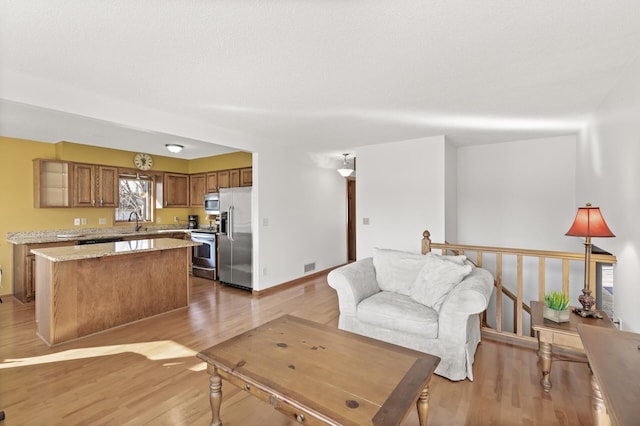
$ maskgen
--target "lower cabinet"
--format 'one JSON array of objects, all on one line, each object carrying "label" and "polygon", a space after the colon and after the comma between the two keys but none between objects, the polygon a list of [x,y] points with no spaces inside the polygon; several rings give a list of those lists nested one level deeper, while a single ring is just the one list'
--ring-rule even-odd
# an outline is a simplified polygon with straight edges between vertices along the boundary
[{"label": "lower cabinet", "polygon": [[68,241],[34,244],[19,244],[13,245],[13,292],[14,296],[23,303],[27,303],[35,300],[35,255],[31,254],[31,249],[76,245],[76,241],[66,240]]}]

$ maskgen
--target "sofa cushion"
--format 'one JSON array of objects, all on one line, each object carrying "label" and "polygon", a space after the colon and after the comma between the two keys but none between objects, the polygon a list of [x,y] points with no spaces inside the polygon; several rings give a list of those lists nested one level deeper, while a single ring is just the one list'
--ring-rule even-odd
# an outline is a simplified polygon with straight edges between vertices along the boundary
[{"label": "sofa cushion", "polygon": [[419,254],[387,249],[374,248],[373,261],[377,282],[381,290],[394,292],[408,296],[410,293],[410,289],[423,265],[425,261],[425,256]]},{"label": "sofa cushion", "polygon": [[415,301],[408,296],[386,291],[382,291],[365,299],[357,305],[357,318],[362,322],[389,330],[396,330],[400,333],[408,333],[427,338],[437,338],[438,334],[438,314],[435,310]]},{"label": "sofa cushion", "polygon": [[461,265],[452,261],[435,256],[425,256],[426,260],[410,289],[410,297],[416,301],[439,312],[441,306],[449,292],[469,274],[472,270],[471,265]]}]

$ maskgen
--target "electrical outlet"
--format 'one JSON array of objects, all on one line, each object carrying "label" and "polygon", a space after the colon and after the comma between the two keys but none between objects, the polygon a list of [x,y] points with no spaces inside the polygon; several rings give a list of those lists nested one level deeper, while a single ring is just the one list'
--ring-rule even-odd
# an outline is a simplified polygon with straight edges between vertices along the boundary
[{"label": "electrical outlet", "polygon": [[174,222],[179,222],[179,217],[178,216],[174,216]]},{"label": "electrical outlet", "polygon": [[87,225],[87,218],[81,218],[81,224],[83,225]]},{"label": "electrical outlet", "polygon": [[363,218],[363,225],[368,225],[370,224],[370,220],[367,216],[366,218]]},{"label": "electrical outlet", "polygon": [[162,223],[162,217],[158,216],[156,219],[157,224],[158,223]]},{"label": "electrical outlet", "polygon": [[107,222],[107,218],[99,218],[99,224],[101,225],[105,225]]},{"label": "electrical outlet", "polygon": [[267,269],[268,268],[264,267],[262,269],[262,275],[265,276],[267,275]]},{"label": "electrical outlet", "polygon": [[79,226],[80,224],[80,218],[74,218],[74,224],[75,226]]},{"label": "electrical outlet", "polygon": [[622,321],[620,317],[618,317],[614,322],[614,323],[619,330],[622,330]]}]

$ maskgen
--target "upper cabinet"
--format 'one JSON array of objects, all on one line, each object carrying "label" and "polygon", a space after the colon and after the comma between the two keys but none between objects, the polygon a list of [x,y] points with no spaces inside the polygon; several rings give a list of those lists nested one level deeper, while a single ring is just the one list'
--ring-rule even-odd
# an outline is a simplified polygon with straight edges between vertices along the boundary
[{"label": "upper cabinet", "polygon": [[34,207],[69,207],[71,204],[71,180],[72,168],[69,162],[54,160],[34,159]]},{"label": "upper cabinet", "polygon": [[246,186],[252,186],[252,167],[246,167],[248,168],[243,168],[239,169],[239,186],[243,187]]},{"label": "upper cabinet", "polygon": [[218,189],[223,188],[227,188],[231,187],[230,182],[230,170],[222,170],[217,172],[218,185]]},{"label": "upper cabinet", "polygon": [[206,173],[206,192],[209,193],[215,193],[219,191],[218,182],[218,172],[210,172]]},{"label": "upper cabinet", "polygon": [[[119,171],[117,167],[93,164],[78,163],[58,160],[34,159],[34,207],[119,207]],[[252,167],[248,167],[193,174],[172,173],[168,172],[162,174],[163,178],[156,183],[159,191],[157,202],[164,207],[204,207],[204,194],[218,192],[222,188],[252,186]]]},{"label": "upper cabinet", "polygon": [[204,196],[206,192],[207,184],[207,174],[203,173],[201,174],[195,174],[189,176],[189,189],[190,207],[204,207]]},{"label": "upper cabinet", "polygon": [[73,197],[73,207],[118,207],[118,169],[115,167],[77,163],[73,165],[74,174]]},{"label": "upper cabinet", "polygon": [[169,173],[164,173],[164,207],[189,207],[189,175],[185,174]]},{"label": "upper cabinet", "polygon": [[246,168],[223,170],[206,173],[206,193],[212,193],[219,192],[220,188],[226,188],[244,186],[252,186],[252,167],[246,167]]}]

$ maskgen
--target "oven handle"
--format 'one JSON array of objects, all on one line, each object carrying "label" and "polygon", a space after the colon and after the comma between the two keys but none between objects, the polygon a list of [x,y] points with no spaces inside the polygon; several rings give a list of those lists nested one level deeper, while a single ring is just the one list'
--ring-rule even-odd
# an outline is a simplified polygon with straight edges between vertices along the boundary
[{"label": "oven handle", "polygon": [[227,235],[230,241],[234,241],[233,229],[234,223],[233,225],[234,218],[233,220],[234,207],[230,206],[228,210],[227,232]]},{"label": "oven handle", "polygon": [[192,233],[192,241],[196,241],[196,242],[201,240],[204,241],[213,241],[215,240],[215,236],[199,236],[201,235],[194,236]]}]

